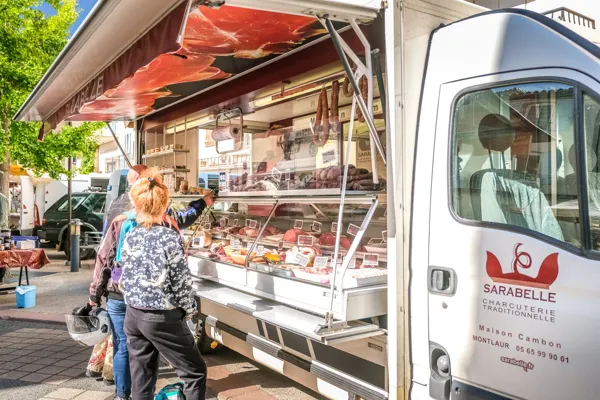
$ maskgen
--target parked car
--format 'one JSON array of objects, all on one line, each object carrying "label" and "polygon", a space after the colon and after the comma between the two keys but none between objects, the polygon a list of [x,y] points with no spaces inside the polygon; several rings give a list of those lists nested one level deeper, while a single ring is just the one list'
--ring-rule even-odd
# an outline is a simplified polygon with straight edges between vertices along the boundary
[{"label": "parked car", "polygon": [[[106,192],[81,192],[72,194],[72,218],[81,220],[81,236],[82,240],[88,236],[87,233],[93,233],[93,237],[101,235],[105,208],[106,196]],[[68,214],[68,196],[64,195],[60,199],[47,209],[42,220],[42,225],[36,229],[38,238],[53,243],[70,258],[70,240]],[[95,251],[93,247],[82,246],[81,257],[86,258],[92,257]]]}]

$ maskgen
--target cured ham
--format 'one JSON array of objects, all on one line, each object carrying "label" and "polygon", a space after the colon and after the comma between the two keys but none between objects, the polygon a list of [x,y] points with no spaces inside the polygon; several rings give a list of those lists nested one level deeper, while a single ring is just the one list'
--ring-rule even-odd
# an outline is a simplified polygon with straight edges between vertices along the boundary
[{"label": "cured ham", "polygon": [[[335,246],[336,233],[330,232],[326,232],[321,235],[319,239],[318,244],[322,246]],[[340,246],[345,249],[350,249],[351,241],[345,235],[341,235],[340,240]]]},{"label": "cured ham", "polygon": [[238,58],[256,59],[274,54],[281,54],[310,37],[326,33],[325,29],[320,26],[314,18],[250,9],[226,6],[215,9],[202,6],[192,11],[187,20],[183,43],[183,47],[189,51],[218,55],[232,55]]},{"label": "cured ham", "polygon": [[147,113],[153,110],[153,103],[159,98],[171,95],[170,91],[162,91],[158,92],[146,93],[129,98],[117,99],[99,99],[83,105],[79,111],[84,121],[85,119],[100,114],[110,116],[114,118],[130,118]]},{"label": "cured ham", "polygon": [[169,54],[162,54],[145,66],[137,70],[134,75],[124,80],[116,87],[105,92],[103,97],[112,98],[119,98],[135,96],[149,92],[153,92],[162,88],[175,84],[207,80],[228,78],[230,74],[225,73],[219,69],[211,66],[215,59],[210,55],[190,53],[180,49],[177,53]]},{"label": "cured ham", "polygon": [[283,237],[283,241],[296,243],[298,240],[298,236],[303,235],[307,235],[307,234],[304,230],[298,229],[288,229],[290,230],[286,231]]}]

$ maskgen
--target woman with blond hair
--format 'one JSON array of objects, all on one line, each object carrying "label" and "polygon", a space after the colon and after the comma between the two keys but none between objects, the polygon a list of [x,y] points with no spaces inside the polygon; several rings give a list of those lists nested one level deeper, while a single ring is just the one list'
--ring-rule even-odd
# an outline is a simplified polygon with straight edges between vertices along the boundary
[{"label": "woman with blond hair", "polygon": [[[125,325],[129,352],[132,383],[132,398],[136,400],[153,400],[160,354],[175,368],[178,375],[184,382],[184,392],[187,400],[205,400],[207,368],[185,321],[196,313],[196,304],[192,291],[192,284],[182,239],[179,233],[163,225],[165,212],[168,205],[168,191],[158,170],[147,170],[131,189],[131,197],[136,209],[137,226],[126,235],[121,254],[123,268],[120,285],[127,306]],[[209,196],[208,203],[213,201]]]}]

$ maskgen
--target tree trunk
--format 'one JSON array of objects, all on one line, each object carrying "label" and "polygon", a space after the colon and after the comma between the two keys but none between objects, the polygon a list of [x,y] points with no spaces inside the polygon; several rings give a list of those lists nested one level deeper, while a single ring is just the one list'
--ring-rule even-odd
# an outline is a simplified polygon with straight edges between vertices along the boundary
[{"label": "tree trunk", "polygon": [[0,209],[0,228],[8,228],[10,207],[9,206],[9,185],[10,163],[10,154],[6,153],[4,156],[4,162],[0,164],[0,195],[5,197],[5,201],[0,201],[0,208],[4,208],[6,205],[6,210]]}]

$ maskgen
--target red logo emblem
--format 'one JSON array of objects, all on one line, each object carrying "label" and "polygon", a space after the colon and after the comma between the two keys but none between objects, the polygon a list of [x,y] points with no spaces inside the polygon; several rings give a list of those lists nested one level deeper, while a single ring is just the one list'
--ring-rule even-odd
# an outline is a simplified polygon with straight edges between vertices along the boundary
[{"label": "red logo emblem", "polygon": [[510,272],[503,272],[502,267],[497,257],[491,252],[487,251],[486,271],[488,275],[494,282],[508,284],[548,289],[555,281],[558,275],[558,253],[553,253],[547,256],[542,262],[536,278],[519,272],[531,268],[532,264],[532,258],[527,252],[519,250],[523,243],[517,243],[514,248],[513,252],[512,269]]}]

